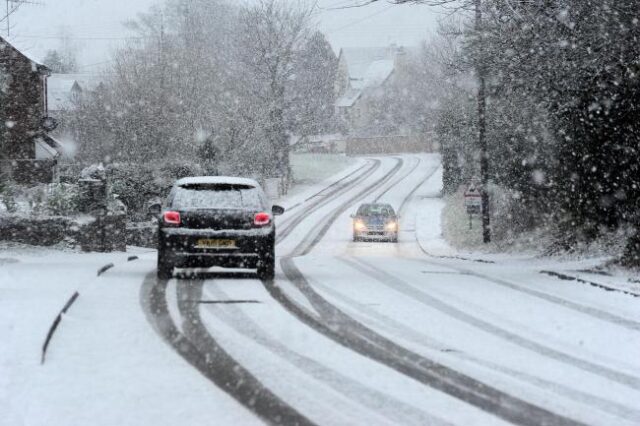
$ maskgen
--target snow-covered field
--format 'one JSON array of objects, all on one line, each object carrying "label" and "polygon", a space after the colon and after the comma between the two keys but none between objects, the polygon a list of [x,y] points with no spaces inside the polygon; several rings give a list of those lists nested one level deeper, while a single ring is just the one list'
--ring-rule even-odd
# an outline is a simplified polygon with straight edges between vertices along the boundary
[{"label": "snow-covered field", "polygon": [[[356,160],[334,175],[298,189],[279,202],[290,210],[279,219],[277,252],[280,261],[275,282],[261,282],[249,274],[206,274],[192,280],[179,277],[163,283],[155,279],[155,253],[138,249],[130,253],[86,254],[5,246],[0,252],[0,342],[0,380],[0,425],[141,425],[290,423],[311,424],[562,424],[627,425],[640,424],[640,302],[635,285],[625,273],[604,276],[588,272],[604,259],[552,259],[518,255],[492,255],[456,252],[442,237],[440,192],[442,179],[439,156],[426,154]],[[352,243],[350,216],[361,202],[390,202],[400,213],[400,243]],[[40,364],[41,346],[51,322],[74,290],[81,292],[54,336],[44,364]],[[98,277],[97,270],[111,261],[115,266]],[[565,280],[541,271],[565,274]]]}]

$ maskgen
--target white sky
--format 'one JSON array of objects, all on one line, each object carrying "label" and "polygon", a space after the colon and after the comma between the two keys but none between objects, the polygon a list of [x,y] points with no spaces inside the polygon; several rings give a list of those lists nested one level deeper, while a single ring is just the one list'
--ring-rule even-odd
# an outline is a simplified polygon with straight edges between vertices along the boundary
[{"label": "white sky", "polygon": [[[98,71],[101,64],[109,59],[109,51],[120,44],[126,33],[121,24],[125,20],[135,18],[137,13],[145,11],[152,5],[163,0],[38,0],[40,5],[23,5],[11,18],[11,36],[21,49],[26,49],[32,56],[41,58],[48,49],[58,48],[61,42],[59,37],[64,28],[78,48],[81,72]],[[393,5],[383,0],[365,7],[348,9],[331,9],[337,7],[356,3],[362,0],[319,0],[320,11],[316,17],[319,29],[323,31],[336,51],[345,46],[374,46],[395,43],[401,45],[415,45],[435,31],[438,18],[442,16],[441,11],[424,5]],[[6,36],[6,26],[3,22],[0,26]]]}]

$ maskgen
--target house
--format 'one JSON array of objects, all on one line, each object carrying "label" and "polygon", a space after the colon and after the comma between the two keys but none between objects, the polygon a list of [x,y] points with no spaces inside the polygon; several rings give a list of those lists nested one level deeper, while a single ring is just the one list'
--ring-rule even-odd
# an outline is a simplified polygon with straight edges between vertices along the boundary
[{"label": "house", "polygon": [[87,94],[96,90],[102,83],[96,75],[92,74],[67,74],[53,73],[48,77],[47,86],[48,110],[50,115],[56,118],[60,115],[64,115],[64,112],[75,110],[80,102]]},{"label": "house", "polygon": [[354,130],[365,127],[370,120],[368,101],[376,92],[384,88],[402,68],[402,64],[406,57],[413,49],[409,49],[395,45],[391,45],[387,47],[375,47],[341,48],[338,60],[338,70],[334,89],[336,96],[335,110],[336,116],[348,133],[353,133]]},{"label": "house", "polygon": [[393,121],[379,120],[391,108],[389,102],[395,102],[395,108],[403,102],[402,86],[415,84],[415,65],[420,57],[421,49],[394,45],[384,47],[342,48],[339,55],[337,76],[334,87],[336,97],[335,108],[335,116],[341,131],[347,135],[341,145],[348,155],[385,154],[404,152],[433,152],[436,146],[430,133],[423,130],[400,125]]},{"label": "house", "polygon": [[[60,155],[62,148],[47,132],[55,127],[54,123],[47,115],[47,81],[50,71],[46,66],[17,48],[5,38],[0,37],[0,110],[0,174],[10,176],[17,182],[26,183],[52,180],[56,159]],[[37,158],[39,153],[43,158]]]},{"label": "house", "polygon": [[77,141],[81,138],[77,124],[74,120],[77,116],[76,111],[83,101],[87,100],[91,94],[100,89],[103,85],[101,78],[95,74],[86,74],[72,73],[66,74],[58,73],[54,73],[49,76],[47,84],[48,112],[51,117],[55,119],[58,124],[57,129],[50,135],[55,138],[65,141]]}]

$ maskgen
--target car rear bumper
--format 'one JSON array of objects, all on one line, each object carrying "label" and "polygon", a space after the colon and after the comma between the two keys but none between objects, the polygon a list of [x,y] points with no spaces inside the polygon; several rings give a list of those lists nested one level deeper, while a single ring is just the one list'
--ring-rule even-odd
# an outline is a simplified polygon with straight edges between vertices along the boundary
[{"label": "car rear bumper", "polygon": [[[268,228],[226,231],[173,228],[165,228],[160,230],[159,237],[159,249],[162,254],[164,261],[178,267],[206,267],[217,266],[247,268],[255,268],[261,257],[273,256],[274,244],[274,228]],[[227,240],[234,242],[234,248],[198,248],[198,242],[203,239]]]}]

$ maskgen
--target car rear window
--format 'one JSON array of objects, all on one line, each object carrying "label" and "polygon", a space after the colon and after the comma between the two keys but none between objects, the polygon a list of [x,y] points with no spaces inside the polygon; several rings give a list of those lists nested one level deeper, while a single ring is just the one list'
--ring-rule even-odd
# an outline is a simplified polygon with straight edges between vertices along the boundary
[{"label": "car rear window", "polygon": [[171,204],[173,208],[180,209],[230,209],[259,210],[263,208],[259,190],[255,187],[240,185],[218,184],[214,185],[208,184],[193,184],[182,186],[176,188]]}]

